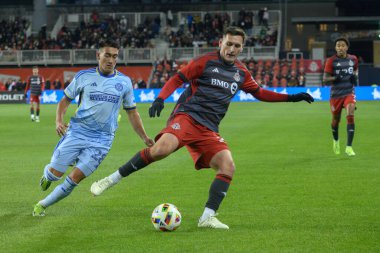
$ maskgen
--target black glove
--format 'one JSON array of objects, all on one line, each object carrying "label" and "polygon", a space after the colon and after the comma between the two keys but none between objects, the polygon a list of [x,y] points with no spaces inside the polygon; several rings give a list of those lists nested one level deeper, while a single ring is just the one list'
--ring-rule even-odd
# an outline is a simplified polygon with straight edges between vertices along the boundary
[{"label": "black glove", "polygon": [[310,94],[303,92],[299,93],[290,95],[288,95],[288,102],[296,102],[303,101],[303,100],[309,103],[314,102],[314,99]]},{"label": "black glove", "polygon": [[354,74],[350,76],[350,82],[355,86],[359,85],[358,84],[358,79],[356,75]]},{"label": "black glove", "polygon": [[27,99],[28,95],[26,94],[24,94],[24,98]]},{"label": "black glove", "polygon": [[159,117],[161,112],[164,108],[164,100],[161,98],[156,98],[149,109],[149,116],[151,117],[155,117],[156,114],[158,118]]}]

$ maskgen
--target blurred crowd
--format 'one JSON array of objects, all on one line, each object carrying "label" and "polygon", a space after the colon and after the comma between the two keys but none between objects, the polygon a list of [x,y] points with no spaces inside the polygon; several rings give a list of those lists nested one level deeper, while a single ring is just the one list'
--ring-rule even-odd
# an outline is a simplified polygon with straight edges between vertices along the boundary
[{"label": "blurred crowd", "polygon": [[148,47],[153,47],[150,40],[155,37],[159,32],[160,26],[160,17],[152,19],[146,18],[144,22],[135,27],[129,27],[127,19],[123,16],[117,19],[110,16],[100,19],[98,13],[94,11],[89,22],[80,22],[79,26],[72,30],[65,25],[59,31],[56,38],[52,38],[47,34],[46,25],[42,27],[37,35],[33,35],[27,36],[27,30],[31,23],[22,18],[17,18],[13,21],[8,21],[2,20],[0,23],[0,50],[26,50],[49,49],[92,49],[97,48],[100,40],[106,38],[112,38],[119,42],[123,48],[129,47],[133,48]]},{"label": "blurred crowd", "polygon": [[[160,32],[161,28],[161,20],[160,16],[153,17],[146,17],[144,21],[136,26],[132,26],[125,16],[117,17],[100,15],[95,9],[92,13],[89,22],[81,21],[78,26],[70,29],[67,25],[63,25],[57,34],[56,38],[52,38],[47,31],[46,26],[41,27],[40,31],[36,34],[27,34],[31,24],[28,20],[18,17],[13,20],[2,20],[0,23],[0,50],[25,50],[58,49],[90,49],[97,48],[100,40],[106,38],[112,38],[119,42],[123,48],[145,48],[153,47],[152,39],[156,37]],[[164,29],[163,33],[170,47],[182,47],[205,46],[217,47],[219,39],[224,29],[228,26],[233,25],[241,27],[247,32],[248,36],[246,46],[271,46],[276,45],[277,37],[277,30],[268,25],[269,13],[266,7],[257,12],[257,21],[253,11],[242,10],[239,12],[237,20],[232,20],[228,13],[220,13],[214,14],[206,13],[202,19],[198,14],[194,16],[190,14],[186,17],[182,17],[178,27],[172,27],[173,19],[173,14],[169,10],[167,14],[167,25]]]},{"label": "blurred crowd", "polygon": [[[305,75],[304,59],[302,58],[298,60],[294,58],[290,61],[285,59],[269,60],[256,60],[252,59],[245,59],[242,61],[250,72],[258,84],[263,87],[304,87],[306,82]],[[188,63],[186,61],[182,62],[165,59],[161,61],[157,61],[154,65],[154,72],[149,88],[162,88],[166,81]]]},{"label": "blurred crowd", "polygon": [[[250,47],[257,46],[275,46],[277,42],[277,29],[268,24],[269,14],[267,8],[264,8],[258,12],[257,22],[254,21],[255,17],[254,12],[251,11],[241,10],[238,15],[238,20],[232,20],[232,19],[227,12],[214,14],[206,13],[203,18],[199,15],[194,16],[190,14],[180,20],[178,30],[174,29],[170,26],[171,20],[167,22],[168,26],[165,28],[164,33],[170,47],[191,47],[196,46],[217,47],[220,38],[225,28],[231,25],[240,27],[244,29],[248,36],[245,45]],[[260,25],[254,26],[255,23]]]},{"label": "blurred crowd", "polygon": [[[81,21],[78,26],[70,29],[67,25],[62,26],[55,38],[50,37],[44,25],[37,34],[28,35],[31,23],[27,20],[19,17],[12,20],[1,20],[0,25],[0,50],[30,50],[53,49],[93,49],[98,47],[99,41],[103,38],[112,38],[118,41],[122,48],[140,48],[153,47],[152,39],[160,33],[161,27],[161,17],[147,17],[143,22],[133,27],[125,16],[114,17],[101,15],[94,9],[88,22]],[[173,15],[169,9],[166,16],[167,20],[163,33],[170,47],[218,47],[219,40],[225,28],[231,25],[238,26],[244,29],[248,36],[245,46],[275,46],[277,42],[277,24],[272,26],[269,23],[269,13],[267,8],[263,8],[258,11],[254,11],[242,9],[234,20],[227,12],[213,13],[207,13],[202,17],[198,15],[188,15],[180,20],[178,27],[173,27]],[[286,80],[286,85],[299,86],[304,85],[304,75],[299,69],[295,70],[282,60],[267,62],[260,60],[249,59],[245,61],[247,66],[260,85],[272,87],[284,86]],[[165,59],[154,63],[154,73],[147,82],[142,79],[132,80],[135,88],[160,88],[179,69],[188,63]],[[19,91],[25,89],[26,81],[9,80],[4,83],[0,83],[0,90]],[[63,84],[58,80],[46,80],[45,89],[64,89],[70,82]]]}]

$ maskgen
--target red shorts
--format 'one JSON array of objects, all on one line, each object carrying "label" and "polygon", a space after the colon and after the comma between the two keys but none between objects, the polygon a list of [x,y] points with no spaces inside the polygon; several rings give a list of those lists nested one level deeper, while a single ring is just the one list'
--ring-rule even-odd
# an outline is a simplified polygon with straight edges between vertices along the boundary
[{"label": "red shorts", "polygon": [[30,103],[34,102],[39,104],[40,102],[40,100],[39,95],[30,95]]},{"label": "red shorts", "polygon": [[186,114],[176,114],[168,123],[166,128],[165,128],[155,137],[156,141],[165,133],[170,133],[176,136],[179,141],[179,145],[177,150],[185,146],[188,150],[194,162],[196,169],[206,168],[210,168],[210,162],[213,156],[219,152],[223,150],[229,150],[227,143],[224,140],[218,133],[212,131],[206,127],[198,123],[190,116]]},{"label": "red shorts", "polygon": [[343,97],[335,98],[330,98],[330,108],[333,115],[340,115],[343,108],[344,108],[349,104],[356,104],[355,94],[350,94],[348,95]]}]

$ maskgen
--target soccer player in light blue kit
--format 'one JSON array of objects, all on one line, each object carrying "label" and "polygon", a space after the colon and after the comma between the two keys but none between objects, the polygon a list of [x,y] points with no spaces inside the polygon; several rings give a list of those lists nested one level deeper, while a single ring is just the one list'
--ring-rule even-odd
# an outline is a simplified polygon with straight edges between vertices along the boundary
[{"label": "soccer player in light blue kit", "polygon": [[[135,132],[137,133],[147,146],[152,146],[154,142],[146,133],[135,103],[131,79],[115,69],[119,48],[116,42],[109,40],[101,43],[97,53],[98,67],[78,72],[72,82],[64,91],[65,95],[59,103],[56,114],[56,131],[61,138],[55,149],[50,162],[45,168],[40,183],[41,189],[46,192],[52,181],[60,180],[70,165],[75,164],[74,168],[61,184],[56,187],[46,198],[38,202],[34,207],[33,216],[44,216],[46,208],[68,196],[79,183],[94,172],[108,153],[111,147],[118,124],[119,111],[121,106],[125,109]],[[79,106],[75,115],[71,119],[68,127],[64,122],[64,116],[68,107],[73,99],[79,95]]]}]

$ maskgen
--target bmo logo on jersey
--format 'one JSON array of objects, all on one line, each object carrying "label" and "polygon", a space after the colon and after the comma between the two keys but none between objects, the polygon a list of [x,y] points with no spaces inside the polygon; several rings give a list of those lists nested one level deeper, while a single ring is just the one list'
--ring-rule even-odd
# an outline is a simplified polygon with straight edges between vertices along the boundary
[{"label": "bmo logo on jersey", "polygon": [[226,89],[230,89],[231,93],[234,94],[235,94],[238,88],[238,84],[235,82],[234,82],[230,84],[227,82],[217,79],[212,78],[211,81],[211,85],[221,87]]}]

